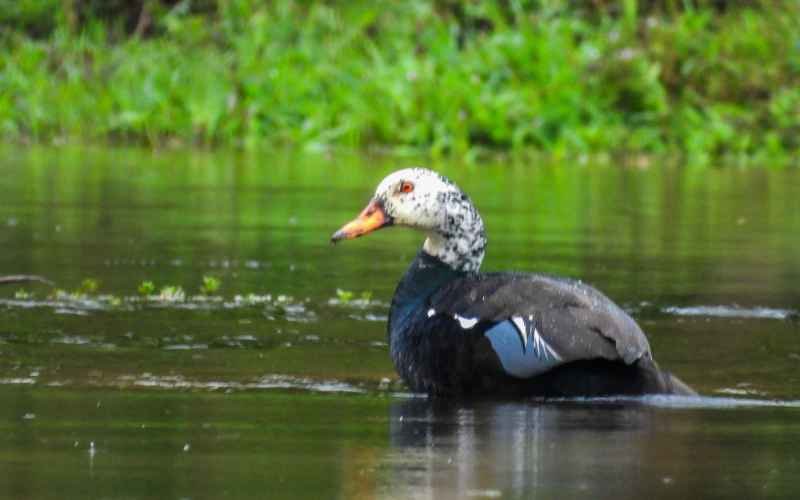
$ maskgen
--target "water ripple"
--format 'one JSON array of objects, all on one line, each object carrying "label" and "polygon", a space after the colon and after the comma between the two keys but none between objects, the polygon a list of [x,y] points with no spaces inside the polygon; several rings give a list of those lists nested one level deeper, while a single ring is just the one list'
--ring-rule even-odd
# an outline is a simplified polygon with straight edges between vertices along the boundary
[{"label": "water ripple", "polygon": [[781,400],[755,399],[728,397],[700,396],[650,395],[644,396],[621,396],[578,398],[561,398],[545,400],[552,403],[589,404],[599,405],[606,404],[641,404],[654,407],[674,409],[728,409],[758,407],[777,407],[800,408],[800,400]]},{"label": "water ripple", "polygon": [[55,314],[85,316],[96,313],[117,312],[131,312],[151,310],[221,311],[240,310],[252,308],[263,310],[262,317],[271,321],[286,321],[294,323],[317,323],[322,319],[346,315],[353,320],[368,322],[387,322],[388,304],[377,300],[357,299],[346,301],[333,299],[317,303],[307,298],[297,299],[288,295],[259,294],[237,295],[230,297],[200,295],[188,296],[179,289],[174,293],[144,296],[117,296],[104,294],[91,296],[82,294],[59,293],[43,298],[29,296],[10,298],[0,298],[0,307],[11,309],[50,309]]},{"label": "water ripple", "polygon": [[[268,390],[280,389],[285,390],[298,390],[323,393],[367,393],[366,389],[352,384],[332,379],[324,380],[284,375],[266,375],[254,380],[248,381],[197,380],[178,375],[156,375],[148,373],[137,375],[122,375],[112,379],[75,381],[71,380],[58,380],[46,382],[44,385],[52,387],[83,386],[106,387],[111,387],[119,389],[144,388],[163,389],[167,390],[184,389],[216,391]],[[16,377],[0,378],[0,385],[34,385],[41,382],[35,377]]]},{"label": "water ripple", "polygon": [[704,316],[728,318],[769,319],[778,319],[782,320],[797,317],[798,312],[793,310],[762,307],[745,308],[737,306],[726,306],[718,305],[714,306],[706,305],[681,307],[674,306],[662,308],[664,313],[682,316]]},{"label": "water ripple", "polygon": [[138,376],[122,376],[117,378],[113,385],[120,387],[140,387],[169,389],[237,390],[270,389],[292,389],[328,393],[362,393],[366,390],[350,384],[335,380],[317,380],[309,378],[295,377],[284,375],[266,375],[254,381],[246,382],[218,381],[202,381],[189,379],[182,376],[158,376],[150,374],[145,374]]}]

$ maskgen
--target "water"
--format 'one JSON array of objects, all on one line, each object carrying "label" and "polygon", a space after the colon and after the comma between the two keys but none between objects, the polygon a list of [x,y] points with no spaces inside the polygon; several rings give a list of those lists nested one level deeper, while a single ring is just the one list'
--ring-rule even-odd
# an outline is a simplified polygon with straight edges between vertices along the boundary
[{"label": "water", "polygon": [[[339,153],[326,155],[147,152],[133,150],[5,149],[0,150],[0,274],[36,273],[54,281],[61,294],[43,285],[0,287],[0,498],[279,498],[443,498],[796,497],[800,488],[800,322],[800,174],[797,170],[675,167],[626,168],[597,165],[486,164],[479,167],[435,163],[469,192],[486,219],[491,245],[483,268],[533,270],[578,277],[599,287],[633,314],[647,332],[658,361],[705,395],[693,400],[662,398],[441,405],[408,394],[393,374],[385,338],[385,320],[393,288],[420,243],[419,234],[394,229],[331,248],[328,236],[361,209],[380,178],[391,170],[419,161]],[[136,288],[145,280],[154,281],[157,295],[166,285],[181,286],[185,294],[141,297]],[[204,274],[220,278],[222,287],[210,297],[199,293]],[[71,294],[88,278],[99,282],[96,292]]]}]

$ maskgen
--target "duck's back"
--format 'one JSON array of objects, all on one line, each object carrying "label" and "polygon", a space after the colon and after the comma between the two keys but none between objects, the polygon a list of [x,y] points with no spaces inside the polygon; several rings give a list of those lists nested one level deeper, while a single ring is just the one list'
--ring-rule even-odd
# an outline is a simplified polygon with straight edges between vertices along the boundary
[{"label": "duck's back", "polygon": [[514,273],[458,274],[450,272],[423,252],[419,255],[398,287],[390,314],[389,331],[392,358],[398,371],[414,390],[443,395],[492,394],[524,394],[554,396],[660,393],[691,393],[690,389],[670,375],[660,371],[653,360],[646,337],[634,320],[604,295],[592,287],[578,281],[537,274]]}]

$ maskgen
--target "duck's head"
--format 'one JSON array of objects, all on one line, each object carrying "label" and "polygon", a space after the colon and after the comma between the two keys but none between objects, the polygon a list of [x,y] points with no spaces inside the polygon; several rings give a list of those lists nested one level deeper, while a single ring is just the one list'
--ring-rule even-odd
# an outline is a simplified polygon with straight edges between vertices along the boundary
[{"label": "duck's head", "polygon": [[427,236],[423,250],[456,270],[470,272],[477,271],[484,256],[486,241],[482,219],[468,197],[452,181],[433,171],[421,168],[408,168],[394,172],[382,180],[369,203],[356,219],[346,224],[331,236],[332,242],[359,237],[381,228],[394,225],[409,227],[423,231]]}]

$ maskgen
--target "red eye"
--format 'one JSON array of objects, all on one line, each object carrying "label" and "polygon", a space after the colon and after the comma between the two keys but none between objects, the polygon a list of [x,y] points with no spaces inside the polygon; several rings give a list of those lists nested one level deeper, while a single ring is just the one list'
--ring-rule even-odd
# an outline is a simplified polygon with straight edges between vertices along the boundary
[{"label": "red eye", "polygon": [[406,181],[405,181],[401,183],[400,188],[400,192],[405,193],[409,193],[413,191],[414,187],[413,183]]}]

